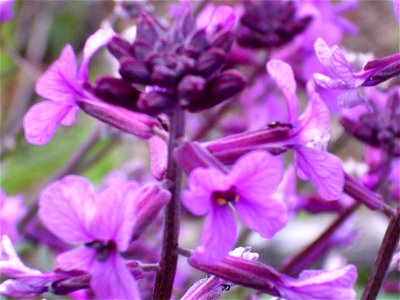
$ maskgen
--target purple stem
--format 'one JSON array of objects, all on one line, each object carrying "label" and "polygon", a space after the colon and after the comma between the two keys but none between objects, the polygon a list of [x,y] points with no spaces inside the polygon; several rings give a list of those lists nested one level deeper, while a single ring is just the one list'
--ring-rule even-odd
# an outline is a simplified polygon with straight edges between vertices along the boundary
[{"label": "purple stem", "polygon": [[184,135],[184,112],[178,105],[174,110],[170,119],[170,136],[168,148],[168,162],[166,174],[166,179],[171,181],[172,185],[169,190],[172,196],[165,213],[164,226],[163,241],[160,264],[160,271],[157,273],[153,297],[154,300],[160,300],[164,299],[168,300],[171,298],[173,283],[175,275],[178,257],[177,251],[179,234],[181,202],[182,174],[182,170],[176,163],[173,157],[174,150],[178,145],[179,141],[183,139]]},{"label": "purple stem", "polygon": [[393,209],[389,205],[384,202],[382,195],[373,192],[369,189],[360,184],[359,182],[349,175],[345,174],[344,192],[350,196],[358,202],[362,203],[368,207],[373,210],[377,210],[381,211],[387,215],[388,217],[392,217],[395,213]]},{"label": "purple stem", "polygon": [[336,231],[352,214],[358,208],[359,204],[353,204],[330,225],[315,241],[294,257],[282,268],[282,272],[291,276],[296,276],[307,266],[313,262],[323,254],[320,251],[329,240]]},{"label": "purple stem", "polygon": [[372,300],[376,299],[378,294],[380,290],[384,279],[392,258],[394,252],[399,242],[400,236],[400,208],[397,209],[397,214],[391,218],[382,243],[376,260],[372,271],[369,277],[367,286],[360,300]]}]

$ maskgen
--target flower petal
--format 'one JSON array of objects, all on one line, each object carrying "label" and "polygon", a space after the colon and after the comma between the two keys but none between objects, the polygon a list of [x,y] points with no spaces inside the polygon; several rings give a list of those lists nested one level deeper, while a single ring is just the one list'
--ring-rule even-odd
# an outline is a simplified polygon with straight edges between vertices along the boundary
[{"label": "flower petal", "polygon": [[340,90],[347,89],[349,88],[343,80],[339,79],[335,80],[325,75],[317,73],[314,73],[313,76],[314,79],[317,84],[322,87],[326,89]]},{"label": "flower petal", "polygon": [[222,29],[224,29],[231,30],[234,26],[236,22],[236,15],[234,9],[232,8],[233,7],[221,5],[223,6],[218,6],[213,13],[211,19],[212,20],[208,19],[207,26],[207,32],[212,33],[214,33]]},{"label": "flower petal", "polygon": [[264,151],[254,151],[241,157],[235,164],[229,175],[236,188],[237,193],[250,201],[260,202],[265,199],[267,195],[271,193],[275,190],[282,178],[283,174],[283,166],[280,159]]},{"label": "flower petal", "polygon": [[325,136],[329,135],[330,129],[330,114],[328,108],[317,93],[312,92],[307,106],[305,110],[299,119],[298,123],[296,127],[300,130],[298,137],[300,143],[305,144],[311,141],[315,141]]},{"label": "flower petal", "polygon": [[71,106],[71,107],[68,113],[64,118],[61,123],[61,124],[65,126],[69,126],[75,123],[75,122],[77,115],[78,110],[78,106]]},{"label": "flower petal", "polygon": [[65,271],[79,270],[83,271],[90,272],[94,262],[96,258],[96,253],[94,249],[87,247],[80,247],[73,249],[60,254],[56,256],[57,267]]},{"label": "flower petal", "polygon": [[79,69],[79,79],[83,81],[89,81],[88,70],[89,64],[92,57],[98,49],[104,46],[115,36],[115,32],[110,28],[104,28],[97,31],[87,39],[83,51],[83,57],[82,62]]},{"label": "flower petal", "polygon": [[132,234],[135,218],[134,210],[135,210],[134,202],[137,196],[137,189],[138,187],[136,182],[131,182],[126,184],[110,186],[99,194],[97,204],[98,208],[96,216],[92,220],[89,229],[92,235],[97,237],[98,240],[104,240],[108,241],[112,240],[117,244],[119,251],[124,251],[128,247]]},{"label": "flower petal", "polygon": [[323,65],[327,67],[329,71],[345,82],[346,85],[351,86],[355,86],[355,79],[351,69],[350,65],[347,61],[341,49],[336,45],[330,48],[322,38],[318,38],[314,46],[318,58]]},{"label": "flower petal", "polygon": [[268,238],[272,238],[276,232],[283,228],[286,224],[288,220],[287,208],[284,202],[273,198],[265,199],[261,202],[249,201],[242,197],[238,202],[234,204],[238,214],[246,225],[250,229],[259,233],[263,237]]},{"label": "flower petal", "polygon": [[79,86],[76,80],[76,70],[77,68],[75,55],[71,45],[66,45],[63,49],[61,54],[58,58],[37,81],[35,87],[37,94],[47,99],[59,102],[73,104],[75,98],[79,97],[81,88]]},{"label": "flower petal", "polygon": [[23,125],[25,133],[25,137],[28,142],[32,144],[39,145],[43,145],[49,142],[52,137],[65,118],[68,117],[69,114],[75,107],[69,104],[65,104],[49,101],[45,101],[36,104],[31,107],[24,117],[23,121]]},{"label": "flower petal", "polygon": [[357,278],[357,270],[352,264],[347,266],[333,271],[318,271],[308,270],[301,273],[299,279],[284,278],[285,285],[277,285],[277,287],[282,296],[287,299],[332,300],[343,300],[341,299],[351,300],[356,299],[356,294],[353,287]]},{"label": "flower petal", "polygon": [[192,213],[196,215],[204,215],[211,209],[212,205],[212,196],[213,192],[220,191],[226,191],[231,187],[231,183],[226,175],[215,169],[210,169],[198,168],[190,173],[188,180],[188,186],[189,190],[184,191],[182,200],[185,207]]},{"label": "flower petal", "polygon": [[296,80],[295,82],[293,71],[290,65],[280,60],[272,59],[267,64],[267,68],[268,72],[274,80],[285,97],[287,105],[288,111],[288,122],[293,124],[297,120],[298,114],[298,100],[296,94]]},{"label": "flower petal", "polygon": [[221,207],[215,206],[207,217],[205,221],[201,237],[201,243],[194,254],[195,258],[200,260],[208,264],[214,264],[219,262],[228,255],[235,245],[237,238],[237,227],[233,213],[230,207]]},{"label": "flower petal", "polygon": [[55,182],[45,188],[41,193],[39,197],[39,216],[44,224],[51,232],[65,241],[71,243],[82,243],[89,242],[94,240],[94,236],[90,234],[87,229],[88,222],[92,219],[96,209],[95,202],[95,196],[92,185],[84,178],[76,176],[68,176],[60,180]]},{"label": "flower petal", "polygon": [[365,98],[362,97],[359,93],[358,89],[351,89],[339,95],[337,99],[339,108],[340,107],[346,107],[351,108],[361,104],[365,104],[368,109],[371,110],[371,109]]},{"label": "flower petal", "polygon": [[137,283],[126,265],[124,260],[114,252],[105,262],[96,261],[93,268],[91,281],[90,283],[91,287],[98,299],[141,299]]},{"label": "flower petal", "polygon": [[327,152],[307,147],[300,146],[295,148],[295,162],[299,177],[305,180],[308,179],[315,185],[320,196],[327,200],[334,200],[339,198],[342,193],[344,184],[344,172],[342,166],[341,160],[336,156]]}]

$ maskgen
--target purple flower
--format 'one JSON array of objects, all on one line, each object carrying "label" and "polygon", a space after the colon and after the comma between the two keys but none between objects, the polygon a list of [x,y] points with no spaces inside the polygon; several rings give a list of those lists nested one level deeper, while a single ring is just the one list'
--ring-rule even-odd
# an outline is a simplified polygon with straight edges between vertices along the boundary
[{"label": "purple flower", "polygon": [[312,84],[308,85],[309,102],[303,114],[298,117],[298,100],[296,94],[296,84],[292,70],[290,66],[282,61],[276,60],[271,60],[267,65],[267,70],[275,81],[285,97],[288,110],[288,123],[293,126],[289,135],[288,144],[292,144],[293,149],[295,152],[295,163],[299,177],[304,180],[311,180],[316,187],[319,193],[323,198],[330,200],[337,199],[343,190],[344,178],[341,160],[334,155],[326,151],[328,141],[330,137],[329,129],[330,121],[330,115],[328,109],[319,96],[313,89]]},{"label": "purple flower", "polygon": [[[44,145],[50,140],[56,131],[61,125],[70,126],[75,122],[77,111],[79,107],[89,114],[126,132],[130,133],[143,137],[149,137],[151,134],[151,128],[156,122],[148,117],[111,104],[106,102],[111,93],[107,93],[108,82],[104,83],[105,79],[100,80],[100,92],[102,101],[90,91],[90,85],[88,75],[88,71],[89,63],[92,57],[98,49],[106,44],[115,34],[112,29],[101,29],[88,38],[83,49],[83,59],[81,64],[78,68],[74,51],[70,45],[65,46],[60,56],[39,79],[36,84],[36,92],[41,96],[47,100],[34,105],[27,113],[24,118],[23,123],[25,131],[25,136],[28,142],[38,145]],[[119,82],[116,78],[113,86],[119,87]],[[129,92],[122,88],[118,91],[125,91],[125,94]]]},{"label": "purple flower", "polygon": [[323,39],[319,38],[315,43],[315,50],[319,60],[334,77],[333,78],[319,73],[314,74],[314,79],[318,85],[326,89],[341,90],[346,91],[339,95],[337,99],[339,107],[353,107],[363,103],[367,104],[366,100],[359,94],[359,89],[365,80],[369,77],[369,73],[354,74],[349,63],[345,57],[342,50],[336,45],[330,48]]},{"label": "purple flower", "polygon": [[14,0],[1,0],[0,3],[0,24],[10,20],[14,18],[14,12],[13,10]]},{"label": "purple flower", "polygon": [[[41,192],[39,202],[39,216],[46,227],[57,236],[67,242],[72,244],[83,243],[83,247],[73,249],[57,256],[57,267],[65,271],[80,270],[91,274],[90,286],[96,295],[100,298],[140,299],[136,282],[130,272],[124,260],[119,253],[127,250],[135,230],[143,230],[145,219],[153,218],[148,214],[140,219],[139,215],[149,211],[145,208],[152,202],[143,203],[146,197],[146,193],[154,194],[152,190],[144,190],[133,183],[111,186],[96,195],[93,187],[86,179],[75,176],[69,176],[52,184]],[[163,199],[170,196],[160,193]]]},{"label": "purple flower", "polygon": [[196,215],[207,215],[201,238],[201,244],[194,255],[209,263],[215,263],[223,259],[234,246],[237,238],[237,229],[232,207],[234,207],[236,211],[248,228],[257,232],[265,238],[270,238],[286,224],[287,218],[286,206],[282,201],[276,200],[269,196],[280,182],[282,175],[282,164],[280,160],[265,152],[258,151],[247,154],[237,161],[231,170],[226,174],[219,170],[211,168],[198,168],[191,172],[188,181],[189,189],[183,193],[183,203],[189,211]]},{"label": "purple flower", "polygon": [[16,298],[21,298],[34,297],[48,291],[48,287],[52,282],[70,277],[65,274],[49,272],[50,273],[43,273],[40,271],[28,267],[21,261],[14,248],[8,236],[3,235],[1,239],[0,250],[0,265],[1,275],[17,279],[10,279],[3,281],[0,285],[0,295]]},{"label": "purple flower", "polygon": [[11,240],[15,242],[19,239],[19,235],[17,229],[17,224],[26,213],[26,209],[22,195],[11,196],[7,196],[4,191],[0,187],[0,211],[1,209],[0,221],[1,235],[7,235]]},{"label": "purple flower", "polygon": [[356,299],[356,294],[352,287],[353,287],[357,278],[357,273],[356,269],[353,265],[349,265],[342,268],[330,271],[308,270],[302,272],[297,280],[283,275],[282,278],[283,283],[277,283],[277,288],[283,298],[290,299],[308,299],[333,300],[335,299],[340,300],[345,299],[347,300]]}]

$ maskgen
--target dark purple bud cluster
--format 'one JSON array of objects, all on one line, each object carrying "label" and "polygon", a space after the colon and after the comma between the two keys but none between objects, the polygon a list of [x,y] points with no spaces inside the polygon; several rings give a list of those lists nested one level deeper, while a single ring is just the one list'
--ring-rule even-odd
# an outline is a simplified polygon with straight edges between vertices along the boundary
[{"label": "dark purple bud cluster", "polygon": [[312,20],[311,16],[296,18],[296,8],[294,2],[290,1],[274,0],[264,0],[250,1],[244,1],[245,12],[241,19],[242,26],[239,31],[238,36],[238,42],[242,47],[257,48],[274,48],[279,47],[291,41],[297,35],[305,30]]},{"label": "dark purple bud cluster", "polygon": [[373,112],[369,112],[362,115],[361,116],[358,122],[345,117],[341,118],[341,122],[347,131],[360,140],[372,146],[380,148],[395,156],[400,156],[400,96],[398,91],[394,91],[389,96],[387,100],[386,107],[379,107],[378,105],[374,105]]},{"label": "dark purple bud cluster", "polygon": [[[118,94],[121,90],[126,96],[133,95],[130,102],[123,96],[120,105],[125,107],[152,115],[167,113],[177,104],[191,111],[198,111],[209,108],[241,92],[247,83],[240,73],[232,70],[222,71],[234,39],[231,29],[222,26],[211,32],[204,29],[196,29],[194,19],[191,12],[188,8],[181,18],[175,21],[167,31],[154,17],[147,13],[143,12],[138,17],[136,39],[132,44],[121,38],[115,36],[108,45],[108,49],[120,64],[119,72],[123,79],[103,78],[97,84],[95,89],[99,96],[110,98],[114,93]],[[141,94],[138,98],[134,97],[134,88],[132,84],[148,85],[146,92]]]}]

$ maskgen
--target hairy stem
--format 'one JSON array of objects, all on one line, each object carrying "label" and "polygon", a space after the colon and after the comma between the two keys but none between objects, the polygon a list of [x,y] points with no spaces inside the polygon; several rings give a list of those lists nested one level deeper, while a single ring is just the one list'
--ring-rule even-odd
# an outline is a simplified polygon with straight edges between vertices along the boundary
[{"label": "hairy stem", "polygon": [[182,171],[176,163],[173,157],[173,151],[178,144],[179,140],[183,138],[184,134],[184,113],[178,105],[173,112],[170,121],[170,136],[168,148],[168,162],[166,175],[166,179],[171,181],[172,185],[169,189],[172,195],[171,200],[166,209],[164,224],[163,243],[160,264],[160,270],[157,274],[154,291],[153,299],[160,300],[165,299],[169,300],[171,298],[173,282],[175,275],[178,257],[177,251],[179,234],[181,201],[180,197],[181,193],[182,177]]},{"label": "hairy stem", "polygon": [[391,218],[387,229],[384,237],[376,260],[372,271],[369,277],[367,286],[360,300],[372,300],[376,299],[384,279],[392,258],[394,252],[399,242],[400,236],[400,207],[395,215]]}]

